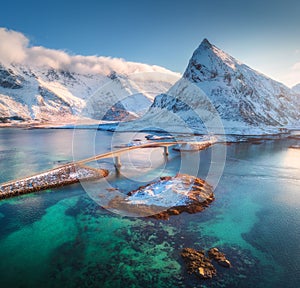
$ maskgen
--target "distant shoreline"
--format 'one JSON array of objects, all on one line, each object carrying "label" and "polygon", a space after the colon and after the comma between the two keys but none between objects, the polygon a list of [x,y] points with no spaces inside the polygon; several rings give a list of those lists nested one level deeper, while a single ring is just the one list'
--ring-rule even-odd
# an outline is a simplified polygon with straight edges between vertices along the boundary
[{"label": "distant shoreline", "polygon": [[[128,132],[144,132],[154,134],[168,134],[168,132],[163,131],[156,129],[150,129],[148,128],[144,130],[128,129],[129,130],[116,131],[116,128],[120,122],[116,121],[102,121],[87,119],[87,120],[67,122],[63,123],[63,122],[58,123],[56,122],[46,122],[42,123],[32,122],[4,123],[0,123],[0,129],[26,129],[30,130],[37,129],[67,129],[100,130],[104,131],[125,133]],[[248,141],[246,142],[254,142],[258,140],[274,140],[284,138],[293,138],[300,139],[300,128],[292,127],[288,128],[282,127],[275,128],[275,127],[267,131],[260,131],[263,133],[252,133],[254,134],[246,133],[233,133],[234,129],[228,133],[224,134],[214,134],[214,136],[220,136],[220,138],[227,138],[226,142],[231,143]],[[200,136],[207,135],[196,131],[188,134],[183,132],[177,131],[169,131],[169,134],[178,135],[182,137]]]}]

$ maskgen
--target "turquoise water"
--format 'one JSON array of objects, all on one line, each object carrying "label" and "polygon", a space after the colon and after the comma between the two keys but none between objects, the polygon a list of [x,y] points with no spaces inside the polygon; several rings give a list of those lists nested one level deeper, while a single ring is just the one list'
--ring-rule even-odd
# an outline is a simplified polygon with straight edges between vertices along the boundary
[{"label": "turquoise water", "polygon": [[[165,221],[152,219],[123,217],[103,209],[93,201],[80,185],[74,185],[66,188],[49,190],[0,202],[0,287],[188,287],[299,287],[300,275],[300,150],[287,148],[297,140],[264,141],[261,145],[237,144],[228,146],[225,170],[215,192],[215,201],[201,213],[192,215],[182,214]],[[73,159],[72,146],[73,130],[24,130],[2,129],[0,133],[0,181],[2,182],[55,166]],[[218,267],[218,276],[211,280],[203,281],[187,273],[179,253],[183,247],[206,249],[216,246],[226,253],[233,266],[230,270]],[[94,141],[97,153],[108,151],[111,145],[112,133],[80,130],[76,136],[80,141],[76,146],[78,158],[92,155],[89,142]],[[148,176],[156,177],[156,171],[171,175],[177,172],[182,159],[175,152],[171,153],[169,161],[165,166],[156,155],[157,151],[151,151],[153,157],[146,157],[145,151],[137,161],[139,170],[145,170]],[[204,177],[207,172],[207,163],[211,156],[211,150],[202,151],[199,175]],[[109,180],[128,191],[138,184],[124,178],[117,178],[113,177]],[[115,142],[124,143],[136,135],[123,133],[116,136]],[[98,164],[111,168],[112,164],[108,160]],[[156,167],[155,171],[149,170],[149,161]],[[144,156],[145,164],[140,161]],[[138,134],[141,139],[145,134]],[[135,170],[130,170],[132,176]]]}]

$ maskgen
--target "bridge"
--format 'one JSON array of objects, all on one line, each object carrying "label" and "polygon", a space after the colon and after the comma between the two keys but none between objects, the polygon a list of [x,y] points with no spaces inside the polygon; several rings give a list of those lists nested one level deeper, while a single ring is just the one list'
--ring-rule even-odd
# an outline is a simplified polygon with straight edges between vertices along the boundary
[{"label": "bridge", "polygon": [[168,148],[175,145],[180,144],[187,144],[188,142],[183,141],[179,141],[177,142],[154,142],[142,144],[141,145],[131,146],[123,148],[94,156],[81,160],[75,162],[73,163],[80,164],[84,164],[102,159],[109,158],[113,158],[116,169],[120,169],[121,165],[120,157],[122,154],[133,150],[145,148],[159,148],[159,147],[163,148],[163,155],[168,157],[169,153]]},{"label": "bridge", "polygon": [[[38,173],[23,178],[10,181],[0,184],[0,199],[7,198],[37,191],[66,185],[78,182],[81,180],[85,180],[98,179],[102,177],[106,177],[108,175],[108,171],[103,169],[97,169],[90,167],[84,165],[88,163],[107,158],[113,158],[114,164],[117,171],[120,171],[122,165],[121,160],[121,155],[126,152],[138,149],[153,148],[163,148],[163,154],[166,158],[169,154],[168,147],[180,144],[186,144],[189,142],[180,141],[176,142],[154,142],[133,146],[123,148],[94,156],[70,163]],[[206,147],[211,146],[207,144]]]}]

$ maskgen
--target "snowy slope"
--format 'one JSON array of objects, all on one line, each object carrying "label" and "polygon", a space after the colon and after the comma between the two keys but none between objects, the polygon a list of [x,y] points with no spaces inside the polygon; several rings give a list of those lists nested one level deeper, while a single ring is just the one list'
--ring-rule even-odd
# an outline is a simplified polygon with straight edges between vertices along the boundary
[{"label": "snowy slope", "polygon": [[[143,69],[147,68],[147,72],[141,73],[138,71],[128,75],[124,72],[126,67],[122,66],[122,73],[118,74],[113,71],[107,75],[103,73],[83,73],[71,72],[66,70],[54,69],[49,66],[30,66],[22,64],[0,64],[0,122],[9,122],[14,120],[29,121],[34,120],[38,122],[61,122],[65,123],[84,116],[100,120],[106,113],[110,116],[105,120],[120,120],[136,118],[145,113],[152,103],[154,97],[158,94],[167,91],[178,78],[177,74],[157,66],[151,66],[143,64]],[[117,109],[112,105],[116,104],[116,99],[122,99],[123,94],[127,94],[123,102],[117,104]],[[157,76],[163,74],[162,80],[157,82]],[[92,105],[92,113],[88,113],[88,107]],[[112,91],[116,93],[115,98],[111,97]],[[119,113],[121,108],[122,113]],[[128,118],[129,115],[133,116]]]},{"label": "snowy slope", "polygon": [[295,105],[297,95],[290,89],[282,84],[271,79],[245,65],[211,44],[205,39],[194,53],[185,72],[183,77],[191,81],[203,90],[213,103],[220,115],[222,119],[226,120],[239,122],[256,126],[266,125],[267,126],[280,126],[290,124],[295,122],[300,119],[299,107]]},{"label": "snowy slope", "polygon": [[292,90],[297,93],[300,94],[300,83],[292,87]]},{"label": "snowy slope", "polygon": [[200,45],[195,51],[182,78],[165,94],[157,96],[149,111],[139,120],[128,124],[127,128],[141,129],[142,126],[148,127],[152,125],[167,131],[182,132],[196,131],[202,133],[222,133],[224,127],[225,133],[242,134],[258,134],[276,131],[281,128],[299,125],[300,120],[299,95],[284,85],[273,80],[247,66],[221,50],[204,39]]},{"label": "snowy slope", "polygon": [[[168,91],[171,86],[171,83],[175,83],[179,77],[176,75],[161,73],[139,73],[128,75],[120,75],[114,72],[109,75],[110,80],[106,84],[102,86],[89,98],[83,111],[83,115],[94,119],[113,120],[126,120],[138,118],[148,110],[152,103],[155,96],[163,91]],[[97,107],[101,107],[102,109],[97,109]]]}]

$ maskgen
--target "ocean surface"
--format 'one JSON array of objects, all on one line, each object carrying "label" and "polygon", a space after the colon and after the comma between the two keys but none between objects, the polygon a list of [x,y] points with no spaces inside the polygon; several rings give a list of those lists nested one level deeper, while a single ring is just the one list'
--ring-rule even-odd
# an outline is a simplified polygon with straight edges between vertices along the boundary
[{"label": "ocean surface", "polygon": [[[221,146],[227,150],[225,167],[215,191],[215,201],[201,213],[189,215],[185,213],[171,217],[168,221],[139,217],[128,217],[121,213],[114,213],[101,207],[102,198],[97,200],[97,191],[102,194],[103,184],[94,184],[92,191],[78,184],[58,189],[49,190],[6,200],[0,201],[0,287],[161,287],[272,287],[299,288],[300,278],[300,150],[288,147],[297,144],[297,140],[277,140],[267,140],[253,144],[244,143]],[[103,131],[74,130],[40,130],[0,129],[0,183],[22,177],[78,159],[109,151],[113,145],[120,145],[137,138],[144,139],[145,133],[125,133],[115,134]],[[109,179],[110,185],[127,192],[162,175],[175,175],[183,164],[201,156],[196,173],[204,179],[209,172],[209,163],[213,161],[221,167],[224,163],[218,163],[218,158],[213,158],[212,147],[200,153],[189,152],[182,154],[171,150],[168,160],[164,159],[161,149],[155,148],[125,155],[122,161],[121,175],[115,174],[111,159],[98,160],[97,166],[109,169],[112,173]],[[217,276],[210,280],[201,280],[187,273],[179,252],[185,247],[200,249],[219,248],[232,263],[232,268],[228,269],[217,266]]]}]

